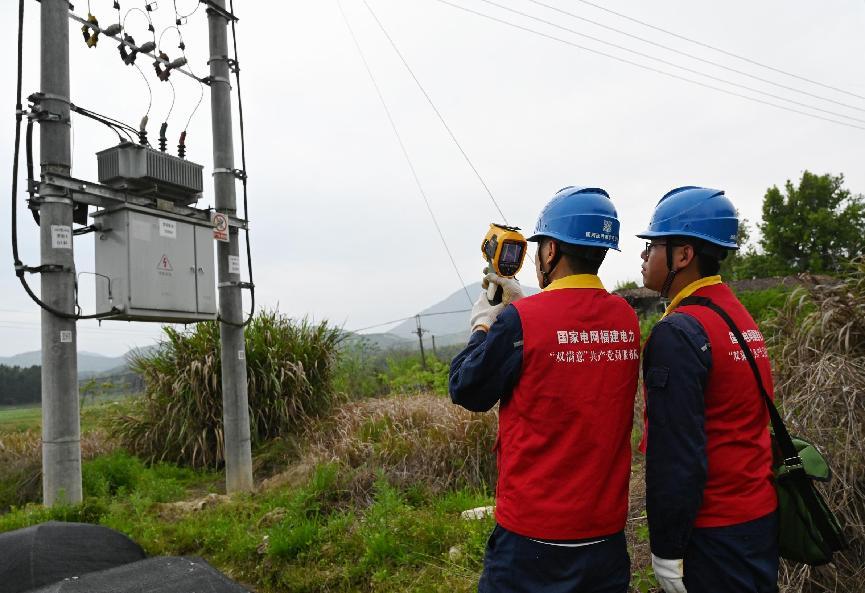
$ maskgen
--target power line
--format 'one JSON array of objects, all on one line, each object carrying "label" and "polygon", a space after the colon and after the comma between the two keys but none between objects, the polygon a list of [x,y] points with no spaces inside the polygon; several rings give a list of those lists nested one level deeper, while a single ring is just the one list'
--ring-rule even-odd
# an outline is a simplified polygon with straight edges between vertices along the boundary
[{"label": "power line", "polygon": [[723,54],[760,67],[794,78],[847,95],[861,99],[865,99],[865,96],[858,94],[786,71],[757,61],[728,51],[718,47],[696,40],[687,37],[674,32],[651,24],[618,12],[588,0],[574,0],[627,20],[688,42]]},{"label": "power line", "polygon": [[393,118],[377,82],[363,52],[353,29],[350,24],[342,5],[341,0],[337,0],[337,5],[356,48],[379,98],[408,165],[412,175],[429,213],[443,245],[458,277],[468,300],[473,303],[454,259],[451,253],[416,171]]},{"label": "power line", "polygon": [[455,310],[442,312],[426,313],[422,313],[401,318],[352,330],[349,330],[350,333],[356,333],[370,329],[372,329],[416,318],[417,317],[423,317],[443,315],[471,312],[471,309],[462,309],[460,310]]},{"label": "power line", "polygon": [[596,42],[678,69],[719,82],[802,107],[825,113],[834,116],[865,124],[865,120],[850,116],[798,101],[719,77],[636,50],[599,38],[533,15],[514,9],[491,0],[480,0],[483,2],[518,15]]},{"label": "power line", "polygon": [[712,60],[706,59],[661,43],[656,42],[651,40],[582,16],[543,2],[539,0],[526,0],[532,3],[571,17],[620,34],[628,37],[677,54],[744,76],[784,89],[854,110],[865,112],[865,108],[855,106],[820,95],[801,90],[795,87],[788,86],[723,64]]},{"label": "power line", "polygon": [[448,133],[469,166],[475,174],[481,184],[488,195],[505,224],[509,224],[507,218],[497,202],[488,186],[475,166],[464,150],[452,131],[413,71],[374,11],[366,0],[362,0],[368,10],[393,49],[400,59],[405,67]]},{"label": "power line", "polygon": [[481,12],[455,4],[447,0],[435,0],[435,1],[460,10],[552,40],[624,63],[682,81],[726,94],[794,113],[840,125],[865,131],[865,127],[841,121],[796,109],[719,87],[666,71],[582,45],[539,31]]}]

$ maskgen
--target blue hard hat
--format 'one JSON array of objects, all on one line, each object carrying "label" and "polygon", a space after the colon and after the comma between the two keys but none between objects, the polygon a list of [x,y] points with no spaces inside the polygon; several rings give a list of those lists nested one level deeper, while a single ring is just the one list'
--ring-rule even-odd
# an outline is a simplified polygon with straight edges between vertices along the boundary
[{"label": "blue hard hat", "polygon": [[599,188],[569,186],[558,191],[542,211],[538,219],[534,232],[528,241],[538,241],[545,237],[551,238],[570,244],[619,250],[618,245],[620,223],[614,206],[606,191]]},{"label": "blue hard hat", "polygon": [[647,239],[668,236],[684,236],[698,238],[727,249],[737,249],[738,215],[734,206],[723,190],[690,186],[686,186],[672,190],[662,197],[656,206],[647,230],[636,236]]}]

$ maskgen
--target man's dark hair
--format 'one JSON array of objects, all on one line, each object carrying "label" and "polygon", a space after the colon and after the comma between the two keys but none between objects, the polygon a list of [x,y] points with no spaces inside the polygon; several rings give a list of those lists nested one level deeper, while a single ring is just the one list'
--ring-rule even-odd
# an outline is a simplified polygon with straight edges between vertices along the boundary
[{"label": "man's dark hair", "polygon": [[669,240],[674,244],[683,245],[687,244],[692,246],[695,251],[698,271],[701,277],[705,277],[717,275],[720,271],[721,261],[727,257],[729,250],[699,238],[681,236],[683,237],[673,237]]},{"label": "man's dark hair", "polygon": [[556,241],[558,247],[562,254],[562,258],[566,261],[571,270],[576,274],[597,274],[600,267],[608,251],[606,248],[591,247],[566,243],[560,241]]}]

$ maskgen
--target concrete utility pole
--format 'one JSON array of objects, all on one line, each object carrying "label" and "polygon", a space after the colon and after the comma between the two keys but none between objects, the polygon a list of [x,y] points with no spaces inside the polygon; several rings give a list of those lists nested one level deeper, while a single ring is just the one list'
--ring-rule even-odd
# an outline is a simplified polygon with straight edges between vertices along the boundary
[{"label": "concrete utility pole", "polygon": [[[76,503],[82,500],[81,462],[77,370],[77,336],[75,319],[62,318],[42,309],[41,318],[42,442],[43,502],[47,507],[59,503]],[[44,95],[41,105],[45,117],[40,120],[40,144],[41,172],[69,176],[71,169],[70,124],[70,93],[68,4],[66,0],[41,0],[41,91]],[[41,265],[60,266],[59,271],[44,271],[41,275],[41,299],[49,306],[64,313],[73,314],[75,310],[75,272],[72,239],[73,201],[64,188],[42,183],[39,191],[40,239]]]},{"label": "concrete utility pole", "polygon": [[423,369],[427,368],[426,364],[424,347],[423,342],[423,333],[427,330],[423,330],[421,326],[420,316],[419,313],[416,317],[416,333],[418,337],[419,341],[420,351],[422,359],[422,365]]},{"label": "concrete utility pole", "polygon": [[[239,245],[238,228],[229,227],[229,242],[217,242],[218,283],[220,326],[224,434],[227,493],[252,491],[253,485],[244,331],[239,325],[243,322],[242,297],[240,284]],[[230,73],[228,53],[228,20],[225,15],[225,0],[214,0],[213,4],[222,10],[208,9],[211,92],[211,108],[213,147],[213,170],[216,211],[235,216],[236,202],[232,124]]]}]

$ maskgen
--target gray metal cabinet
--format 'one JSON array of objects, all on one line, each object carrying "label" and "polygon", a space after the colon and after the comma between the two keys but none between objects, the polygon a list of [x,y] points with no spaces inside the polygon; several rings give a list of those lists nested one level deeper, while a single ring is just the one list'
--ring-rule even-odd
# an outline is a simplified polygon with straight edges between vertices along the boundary
[{"label": "gray metal cabinet", "polygon": [[114,319],[189,322],[216,318],[215,282],[212,229],[205,223],[164,212],[127,205],[116,209],[99,211],[93,215],[101,229],[96,232],[97,311],[105,312],[115,309]]}]

